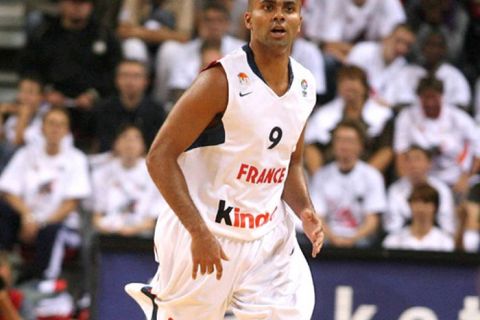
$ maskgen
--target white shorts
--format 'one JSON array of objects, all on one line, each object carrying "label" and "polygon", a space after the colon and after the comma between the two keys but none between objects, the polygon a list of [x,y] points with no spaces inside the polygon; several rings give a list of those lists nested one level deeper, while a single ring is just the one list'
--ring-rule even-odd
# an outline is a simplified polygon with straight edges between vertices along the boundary
[{"label": "white shorts", "polygon": [[190,320],[194,319],[205,320],[223,319],[226,309],[231,309],[238,320],[256,319],[281,320],[304,320],[311,319],[315,299],[312,279],[309,267],[296,241],[294,223],[286,213],[284,221],[260,239],[248,242],[244,242],[223,237],[217,237],[230,261],[223,261],[223,275],[220,281],[216,279],[215,274],[205,275],[198,274],[196,280],[192,280],[191,237],[172,212],[159,218],[155,238],[157,258],[160,266],[151,284],[151,294],[144,288],[141,294],[142,285],[127,287],[127,291],[138,301],[149,320]]}]

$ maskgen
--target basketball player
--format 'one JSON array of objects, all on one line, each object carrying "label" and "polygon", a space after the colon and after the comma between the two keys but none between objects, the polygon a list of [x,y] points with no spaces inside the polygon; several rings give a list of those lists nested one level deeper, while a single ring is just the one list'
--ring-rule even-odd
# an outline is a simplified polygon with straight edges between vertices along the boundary
[{"label": "basketball player", "polygon": [[311,319],[314,301],[313,284],[308,266],[295,238],[294,224],[287,210],[287,204],[303,222],[304,231],[313,244],[312,256],[319,254],[323,241],[322,223],[315,213],[304,180],[302,161],[304,125],[315,103],[315,86],[312,74],[288,56],[301,24],[301,0],[250,0],[244,18],[251,35],[250,43],[213,64],[200,74],[190,89],[180,98],[158,134],[147,157],[149,172],[170,207],[159,215],[155,235],[155,252],[159,268],[149,287],[138,284],[127,285],[126,290],[141,306],[148,319],[222,319],[227,308],[231,308],[237,319]]}]

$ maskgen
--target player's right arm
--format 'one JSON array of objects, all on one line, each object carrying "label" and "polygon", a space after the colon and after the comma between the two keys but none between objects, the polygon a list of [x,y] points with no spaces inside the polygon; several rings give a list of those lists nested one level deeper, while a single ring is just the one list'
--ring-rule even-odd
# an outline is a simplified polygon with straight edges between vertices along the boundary
[{"label": "player's right arm", "polygon": [[180,221],[193,238],[191,247],[193,263],[192,276],[195,280],[199,267],[202,274],[206,272],[213,273],[215,266],[218,280],[222,274],[221,259],[228,260],[217,240],[210,231],[194,204],[189,194],[185,178],[178,164],[177,159],[197,138],[218,114],[224,114],[228,101],[228,86],[226,76],[223,69],[219,64],[200,73],[198,77],[193,84],[177,102],[158,133],[147,156],[147,164],[148,170],[154,182],[169,205],[178,217]]}]

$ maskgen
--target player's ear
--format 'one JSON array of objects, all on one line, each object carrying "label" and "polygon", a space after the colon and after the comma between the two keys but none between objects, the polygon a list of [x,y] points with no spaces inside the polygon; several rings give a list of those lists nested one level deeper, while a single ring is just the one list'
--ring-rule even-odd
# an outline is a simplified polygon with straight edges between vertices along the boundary
[{"label": "player's ear", "polygon": [[250,30],[252,29],[251,20],[251,12],[247,11],[246,11],[244,15],[244,22],[247,29]]},{"label": "player's ear", "polygon": [[300,16],[300,22],[298,27],[297,34],[300,34],[302,28],[303,22],[303,16]]}]

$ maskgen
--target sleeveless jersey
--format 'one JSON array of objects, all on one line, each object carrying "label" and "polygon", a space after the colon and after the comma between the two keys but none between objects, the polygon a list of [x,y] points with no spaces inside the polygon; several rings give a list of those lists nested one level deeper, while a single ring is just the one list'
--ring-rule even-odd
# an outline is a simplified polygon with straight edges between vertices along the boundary
[{"label": "sleeveless jersey", "polygon": [[307,120],[315,104],[316,94],[314,79],[311,73],[292,58],[289,63],[290,87],[283,96],[278,96],[264,81],[254,61],[251,49],[246,45],[219,60],[226,74],[228,85],[228,105],[219,125],[205,130],[189,149],[179,157],[178,162],[185,176],[190,195],[209,228],[215,234],[241,240],[250,241],[263,236],[284,218],[285,212],[281,198],[289,167],[290,159]]}]

